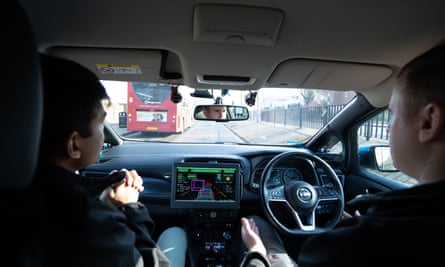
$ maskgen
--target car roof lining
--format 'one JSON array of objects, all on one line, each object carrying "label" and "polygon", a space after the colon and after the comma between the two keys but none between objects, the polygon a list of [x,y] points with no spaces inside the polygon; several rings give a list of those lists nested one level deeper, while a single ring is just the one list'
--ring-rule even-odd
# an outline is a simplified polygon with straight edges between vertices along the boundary
[{"label": "car roof lining", "polygon": [[[306,59],[290,59],[278,64],[263,87],[306,88],[312,89],[349,90],[361,91],[373,105],[378,106],[382,105],[377,98],[384,90],[378,88],[397,71],[390,67],[373,64],[353,63]],[[178,73],[179,77],[162,77],[162,50],[146,50],[98,48],[61,47],[59,46],[47,50],[50,54],[65,57],[80,63],[90,69],[102,80],[155,82],[160,83],[183,84],[182,74]],[[239,85],[223,76],[220,80],[202,81],[202,76],[198,76],[199,81],[204,89],[210,86],[224,86],[224,88],[246,89],[254,82],[248,81]],[[169,53],[170,57],[175,53]],[[374,92],[376,89],[380,93]]]},{"label": "car roof lining", "polygon": [[[371,1],[367,2],[348,0],[340,5],[329,1],[281,1],[253,0],[223,5],[217,0],[208,0],[203,4],[197,0],[173,0],[131,1],[124,5],[118,0],[108,0],[105,5],[100,1],[77,0],[73,1],[29,0],[20,0],[28,13],[41,52],[49,52],[68,57],[74,57],[80,62],[94,69],[98,62],[120,64],[124,62],[143,64],[143,75],[120,75],[114,79],[149,81],[180,82],[192,88],[209,88],[209,83],[199,81],[199,77],[233,77],[233,81],[248,77],[248,83],[229,83],[222,81],[213,81],[212,88],[253,90],[278,84],[303,85],[337,89],[343,86],[351,87],[360,92],[375,106],[388,101],[395,73],[409,60],[440,42],[444,37],[443,0],[432,0],[426,5],[414,0]],[[249,37],[249,31],[265,33],[267,41],[236,42],[227,37],[237,33]],[[319,65],[312,75],[292,73],[292,69],[306,69],[311,64]],[[206,29],[214,29],[222,34],[202,40]],[[252,14],[240,22],[233,19],[232,14]],[[153,51],[168,51],[167,64],[163,65],[162,56]],[[160,71],[162,64],[166,73],[176,73],[181,75],[167,75],[161,78]],[[268,24],[264,25],[258,23],[264,17]],[[329,73],[327,66],[332,64],[336,65]],[[381,91],[389,91],[379,97]],[[387,71],[392,72],[386,79]],[[360,70],[351,70],[357,66]]]}]

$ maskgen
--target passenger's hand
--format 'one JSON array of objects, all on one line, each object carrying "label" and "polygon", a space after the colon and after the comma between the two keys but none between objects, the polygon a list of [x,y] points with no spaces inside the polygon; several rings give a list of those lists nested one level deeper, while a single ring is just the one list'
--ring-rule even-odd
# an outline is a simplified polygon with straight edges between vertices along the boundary
[{"label": "passenger's hand", "polygon": [[129,203],[133,203],[138,201],[139,197],[139,193],[144,190],[142,178],[138,174],[135,170],[129,171],[125,169],[121,170],[126,172],[126,176],[123,181],[112,185],[107,188],[102,192],[100,196],[100,200],[104,202],[113,206],[117,206]]},{"label": "passenger's hand", "polygon": [[260,234],[258,228],[255,223],[255,221],[251,218],[243,218],[245,217],[241,218],[241,236],[244,243],[249,251],[255,251],[260,253],[265,256],[267,255],[267,252],[265,247],[260,237]]},{"label": "passenger's hand", "polygon": [[127,172],[126,180],[126,184],[129,186],[133,187],[135,189],[139,192],[142,192],[144,189],[143,185],[143,181],[141,177],[137,172],[136,170],[126,171],[128,170],[122,169]]}]

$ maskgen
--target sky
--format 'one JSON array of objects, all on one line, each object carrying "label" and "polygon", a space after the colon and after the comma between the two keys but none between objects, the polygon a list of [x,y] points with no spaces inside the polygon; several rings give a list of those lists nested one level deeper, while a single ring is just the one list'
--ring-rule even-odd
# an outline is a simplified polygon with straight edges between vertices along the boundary
[{"label": "sky", "polygon": [[102,81],[102,82],[106,89],[108,94],[113,102],[115,103],[119,103],[126,104],[127,102],[127,82],[113,81]]}]

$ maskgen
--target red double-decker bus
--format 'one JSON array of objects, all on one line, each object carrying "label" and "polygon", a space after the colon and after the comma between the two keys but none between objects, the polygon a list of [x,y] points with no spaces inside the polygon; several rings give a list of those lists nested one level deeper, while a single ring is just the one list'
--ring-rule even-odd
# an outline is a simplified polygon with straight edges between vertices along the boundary
[{"label": "red double-decker bus", "polygon": [[127,131],[134,131],[152,132],[175,133],[181,132],[191,126],[192,118],[191,111],[191,106],[184,100],[180,103],[173,103],[170,98],[171,92],[171,85],[154,83],[128,82],[127,109]]}]

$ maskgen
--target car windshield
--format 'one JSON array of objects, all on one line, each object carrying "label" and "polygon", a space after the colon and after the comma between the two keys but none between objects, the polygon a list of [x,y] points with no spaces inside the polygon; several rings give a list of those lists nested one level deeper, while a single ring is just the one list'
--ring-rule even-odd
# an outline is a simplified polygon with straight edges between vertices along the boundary
[{"label": "car windshield", "polygon": [[[173,86],[165,84],[133,82],[102,81],[111,99],[112,104],[107,108],[107,121],[112,127],[123,139],[130,140],[165,142],[208,143],[227,143],[281,145],[304,143],[325,125],[356,95],[354,91],[336,91],[288,88],[263,88],[257,91],[253,92],[243,90],[195,89],[184,86]],[[246,106],[249,111],[249,120],[221,122],[193,120],[194,108],[198,105],[215,104]]]}]

